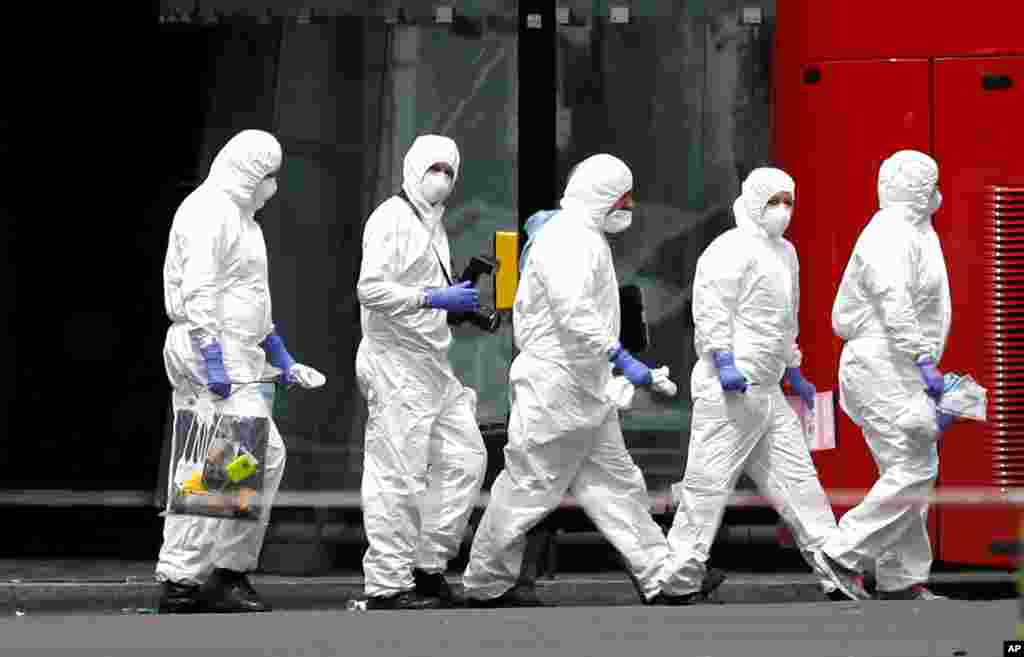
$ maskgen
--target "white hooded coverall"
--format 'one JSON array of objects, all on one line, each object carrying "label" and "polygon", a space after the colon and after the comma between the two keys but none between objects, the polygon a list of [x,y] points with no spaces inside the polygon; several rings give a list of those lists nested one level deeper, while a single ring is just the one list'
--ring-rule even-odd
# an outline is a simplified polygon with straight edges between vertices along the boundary
[{"label": "white hooded coverall", "polygon": [[283,155],[278,141],[267,132],[246,129],[230,139],[215,157],[207,179],[184,200],[174,215],[164,267],[165,308],[171,321],[164,347],[165,368],[173,389],[172,402],[174,410],[189,409],[197,397],[213,401],[217,411],[225,414],[268,418],[269,432],[263,482],[263,511],[259,522],[166,513],[163,540],[156,569],[156,579],[184,584],[202,584],[216,567],[245,572],[255,570],[269,520],[272,501],[277,492],[285,466],[285,448],[259,384],[233,385],[231,395],[223,400],[207,389],[206,365],[189,333],[199,330],[218,339],[222,347],[225,369],[231,381],[244,382],[261,380],[269,367],[260,344],[273,330],[266,247],[261,227],[253,217],[267,199],[264,176],[279,169]]},{"label": "white hooded coverall", "polygon": [[[805,561],[817,572],[826,591],[834,588],[814,565],[813,554],[837,528],[834,515],[820,483],[796,414],[785,398],[780,383],[787,368],[800,366],[802,355],[798,346],[799,266],[796,250],[782,235],[772,236],[763,228],[766,204],[777,192],[795,193],[795,183],[789,175],[778,169],[762,168],[751,171],[733,208],[737,226],[716,238],[699,258],[693,285],[693,306],[696,351],[699,357],[690,377],[694,408],[684,481],[674,487],[679,503],[668,538],[673,558],[664,590],[675,595],[699,591],[706,564],[729,498],[742,471],[747,473],[791,528]],[[734,352],[736,366],[751,384],[745,392],[724,392],[712,356],[715,351]]]},{"label": "white hooded coverall", "polygon": [[931,157],[916,151],[899,151],[883,163],[879,171],[878,190],[881,207],[859,237],[844,274],[832,311],[833,330],[845,341],[840,363],[840,402],[847,415],[860,426],[881,475],[864,500],[842,517],[838,532],[823,548],[839,564],[862,571],[874,560],[878,590],[892,592],[928,581],[933,556],[927,529],[928,504],[897,502],[900,495],[920,496],[931,493],[938,475],[936,403],[926,394],[917,362],[923,355],[940,362],[951,326],[951,302],[948,275],[940,242],[930,219],[942,200],[937,190],[938,166]]},{"label": "white hooded coverall", "polygon": [[511,408],[504,467],[491,488],[490,500],[476,532],[463,581],[467,597],[485,600],[499,597],[515,585],[521,571],[527,532],[560,504],[566,492],[571,493],[605,537],[619,550],[647,599],[658,594],[668,548],[663,533],[651,516],[645,480],[625,447],[615,403],[606,392],[611,376],[609,353],[618,340],[620,325],[618,285],[612,254],[602,226],[611,206],[634,185],[631,171],[620,159],[601,153],[581,162],[572,174],[561,202],[561,212],[546,224],[531,247],[514,302],[514,339],[520,352],[510,368]]},{"label": "white hooded coverall", "polygon": [[419,185],[432,165],[444,162],[454,170],[453,183],[458,179],[459,155],[455,141],[440,135],[418,136],[405,157],[403,189],[419,211],[422,221],[398,195],[390,198],[377,207],[365,224],[361,270],[357,288],[363,336],[356,357],[357,380],[368,405],[361,493],[368,546],[363,562],[366,595],[385,597],[414,589],[413,568],[440,574],[457,553],[482,483],[486,464],[486,451],[476,418],[476,392],[456,379],[447,355],[452,338],[445,311],[422,307],[425,288],[449,286],[441,264],[452,277],[449,244],[442,220],[444,204],[429,205]]}]

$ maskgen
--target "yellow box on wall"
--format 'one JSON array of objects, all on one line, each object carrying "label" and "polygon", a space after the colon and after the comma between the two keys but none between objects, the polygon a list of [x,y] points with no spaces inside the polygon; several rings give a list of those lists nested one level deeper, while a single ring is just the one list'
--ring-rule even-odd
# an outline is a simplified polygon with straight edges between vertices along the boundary
[{"label": "yellow box on wall", "polygon": [[518,282],[519,267],[518,263],[519,249],[519,233],[512,231],[496,231],[494,242],[494,253],[501,263],[495,278],[495,305],[497,310],[504,310],[511,309],[514,303]]}]

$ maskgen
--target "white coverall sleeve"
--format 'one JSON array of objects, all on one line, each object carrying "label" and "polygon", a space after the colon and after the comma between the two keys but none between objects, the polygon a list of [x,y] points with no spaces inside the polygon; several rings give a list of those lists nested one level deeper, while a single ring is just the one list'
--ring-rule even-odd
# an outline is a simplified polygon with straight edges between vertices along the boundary
[{"label": "white coverall sleeve", "polygon": [[719,351],[733,351],[733,317],[736,310],[746,262],[742,253],[727,248],[722,241],[712,244],[698,260],[693,287],[693,313],[697,343],[705,346],[706,355]]},{"label": "white coverall sleeve", "polygon": [[917,265],[917,256],[912,246],[899,239],[876,239],[869,249],[857,250],[855,257],[859,259],[862,273],[862,283],[869,298],[876,300],[882,321],[897,351],[916,361],[920,356],[931,353],[920,325],[913,302],[912,284],[916,277]]},{"label": "white coverall sleeve", "polygon": [[[792,244],[787,242],[788,251],[790,258],[790,266],[792,281],[793,317],[795,324],[799,328],[800,293],[799,264],[799,260],[795,248]],[[799,368],[802,363],[802,353],[798,341],[799,331],[794,336],[792,344],[788,347],[785,357],[787,368]]]},{"label": "white coverall sleeve", "polygon": [[366,308],[392,317],[420,310],[425,288],[405,285],[397,282],[406,261],[405,252],[409,241],[401,234],[399,217],[393,212],[375,212],[367,222],[363,239],[363,252],[357,294],[360,304]]},{"label": "white coverall sleeve", "polygon": [[557,258],[546,258],[543,266],[539,268],[550,305],[553,320],[574,339],[577,344],[583,345],[587,351],[607,358],[619,337],[610,334],[607,320],[600,315],[596,305],[595,274],[598,257],[591,249],[584,248],[562,249],[557,254]]},{"label": "white coverall sleeve", "polygon": [[217,297],[220,287],[221,270],[227,248],[224,222],[218,217],[213,222],[209,216],[195,218],[186,229],[176,234],[182,259],[182,276],[181,289],[183,310],[190,332],[199,331],[215,338],[220,338],[221,327],[219,318]]}]

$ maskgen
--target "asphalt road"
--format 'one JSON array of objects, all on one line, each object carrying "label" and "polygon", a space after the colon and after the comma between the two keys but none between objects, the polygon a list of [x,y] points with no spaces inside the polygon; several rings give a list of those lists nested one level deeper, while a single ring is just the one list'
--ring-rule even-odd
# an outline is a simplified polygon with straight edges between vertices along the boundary
[{"label": "asphalt road", "polygon": [[8,617],[0,621],[0,655],[67,655],[99,657],[210,655],[322,657],[332,655],[359,657],[533,657],[543,655],[563,657],[642,657],[648,655],[670,655],[674,657],[923,657],[989,657],[1003,655],[1003,641],[1014,638],[1018,609],[1017,600],[987,602],[942,601],[926,603],[877,601],[863,602],[741,605],[706,605],[683,608],[650,608],[636,606],[406,612],[298,611],[232,616],[85,615]]}]

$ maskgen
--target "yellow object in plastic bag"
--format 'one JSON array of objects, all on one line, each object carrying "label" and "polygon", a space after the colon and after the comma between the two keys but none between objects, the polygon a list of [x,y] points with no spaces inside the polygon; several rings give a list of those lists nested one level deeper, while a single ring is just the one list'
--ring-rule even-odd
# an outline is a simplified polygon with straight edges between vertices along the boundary
[{"label": "yellow object in plastic bag", "polygon": [[206,493],[208,489],[203,482],[203,471],[201,467],[195,471],[181,486],[182,493],[187,495],[199,493]]}]

